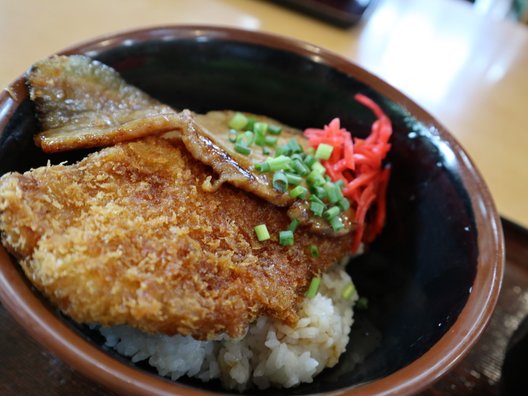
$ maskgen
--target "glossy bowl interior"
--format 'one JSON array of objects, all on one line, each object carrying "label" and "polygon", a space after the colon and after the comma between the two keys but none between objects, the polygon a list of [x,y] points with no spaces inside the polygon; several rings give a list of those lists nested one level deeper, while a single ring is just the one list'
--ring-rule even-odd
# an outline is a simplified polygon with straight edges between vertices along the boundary
[{"label": "glossy bowl interior", "polygon": [[[381,105],[393,122],[394,132],[389,160],[393,168],[388,194],[388,217],[385,231],[364,255],[351,261],[348,267],[360,293],[368,298],[369,310],[358,311],[347,350],[336,367],[324,371],[313,383],[272,393],[290,395],[345,391],[350,395],[392,392],[399,394],[412,393],[425,387],[449,369],[473,344],[489,319],[497,298],[503,269],[503,246],[500,222],[487,188],[472,163],[457,142],[427,113],[392,87],[342,58],[311,45],[264,34],[221,28],[188,26],[159,28],[129,32],[94,40],[71,48],[65,53],[84,53],[114,67],[128,80],[156,98],[178,108],[189,108],[199,112],[215,109],[235,109],[268,115],[298,128],[320,127],[338,115],[343,125],[358,136],[366,135],[374,118],[371,112],[354,101],[353,96],[358,92],[366,94]],[[7,308],[36,338],[75,367],[95,380],[126,394],[176,392],[191,394],[205,390],[223,392],[218,382],[205,383],[183,380],[175,384],[154,375],[145,364],[134,365],[102,347],[101,340],[86,327],[75,324],[55,311],[28,283],[14,261],[2,250],[0,254],[0,297]],[[54,163],[81,158],[84,152],[45,156],[32,144],[32,135],[39,129],[22,80],[18,80],[0,95],[0,173],[44,165],[49,158]]]}]

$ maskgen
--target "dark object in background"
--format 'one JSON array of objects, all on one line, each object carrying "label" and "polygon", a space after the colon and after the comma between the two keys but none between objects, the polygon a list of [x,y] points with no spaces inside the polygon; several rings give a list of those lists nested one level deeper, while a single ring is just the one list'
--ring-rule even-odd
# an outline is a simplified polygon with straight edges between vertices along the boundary
[{"label": "dark object in background", "polygon": [[375,3],[375,0],[270,0],[270,1],[307,14],[314,17],[343,28],[350,27],[359,21],[371,3]]},{"label": "dark object in background", "polygon": [[502,369],[501,382],[501,394],[505,396],[526,394],[528,387],[528,316],[521,323],[511,338],[508,344]]}]

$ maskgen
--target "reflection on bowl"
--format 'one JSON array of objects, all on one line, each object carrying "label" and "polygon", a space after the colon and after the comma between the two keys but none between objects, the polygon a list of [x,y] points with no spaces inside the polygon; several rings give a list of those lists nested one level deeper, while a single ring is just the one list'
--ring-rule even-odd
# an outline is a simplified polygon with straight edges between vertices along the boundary
[{"label": "reflection on bowl", "polygon": [[[424,388],[448,370],[474,343],[488,321],[498,296],[503,269],[503,246],[501,225],[489,193],[476,169],[460,146],[438,122],[402,94],[362,69],[335,55],[311,45],[265,34],[224,28],[186,26],[157,28],[128,32],[98,39],[70,48],[65,53],[83,53],[113,66],[130,82],[156,98],[177,108],[189,108],[201,112],[216,109],[235,109],[268,115],[296,127],[321,126],[337,115],[350,131],[367,131],[373,120],[372,114],[352,99],[357,92],[363,93],[380,103],[392,120],[394,128],[390,158],[392,174],[388,195],[388,218],[385,230],[367,253],[351,261],[348,267],[361,295],[368,297],[369,309],[357,314],[348,348],[336,367],[326,370],[311,383],[288,390],[273,391],[277,395],[322,393],[346,390],[349,395],[390,392],[408,394]],[[176,392],[201,395],[200,390],[223,392],[218,384],[186,380],[174,383],[151,374],[146,366],[137,366],[103,349],[101,339],[87,327],[74,324],[51,308],[28,283],[14,261],[2,249],[0,272],[0,296],[7,309],[36,338],[63,359],[94,380],[127,394]],[[48,159],[33,145],[32,136],[38,129],[23,81],[19,78],[0,97],[0,171],[24,170],[45,164]],[[52,155],[52,163],[78,159],[83,153]]]}]

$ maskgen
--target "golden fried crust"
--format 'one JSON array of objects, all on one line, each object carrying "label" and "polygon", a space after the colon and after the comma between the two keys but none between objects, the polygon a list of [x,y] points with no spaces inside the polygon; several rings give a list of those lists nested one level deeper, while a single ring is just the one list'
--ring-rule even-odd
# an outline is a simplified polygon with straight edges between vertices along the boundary
[{"label": "golden fried crust", "polygon": [[[125,323],[149,332],[190,335],[204,339],[225,332],[234,337],[244,334],[248,324],[261,315],[265,314],[291,324],[297,320],[296,308],[312,276],[347,254],[351,245],[351,237],[325,238],[297,229],[294,247],[283,247],[278,244],[278,232],[288,228],[289,220],[286,211],[225,184],[214,193],[203,192],[201,186],[207,176],[214,176],[211,170],[192,158],[182,146],[157,138],[148,139],[114,146],[90,155],[77,164],[43,167],[22,174],[14,173],[4,175],[0,180],[0,227],[4,244],[18,259],[29,279],[59,308],[78,322],[113,325]],[[266,223],[272,237],[270,241],[258,242],[253,229],[255,225]],[[316,260],[307,251],[310,244],[318,245],[321,257]]]}]

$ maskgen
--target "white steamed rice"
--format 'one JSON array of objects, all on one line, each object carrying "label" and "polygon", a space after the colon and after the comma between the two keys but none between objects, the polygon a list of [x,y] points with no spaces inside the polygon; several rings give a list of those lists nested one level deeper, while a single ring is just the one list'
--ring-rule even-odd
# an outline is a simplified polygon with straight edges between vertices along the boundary
[{"label": "white steamed rice", "polygon": [[260,318],[250,326],[246,336],[236,340],[223,336],[213,341],[196,341],[192,337],[155,335],[144,333],[127,326],[105,327],[98,329],[106,339],[105,345],[136,362],[148,359],[148,363],[157,369],[160,375],[175,380],[184,375],[206,381],[219,377],[226,388],[243,390],[253,384],[262,390],[271,386],[293,387],[303,382],[312,382],[314,377],[325,368],[334,366],[345,349],[349,339],[350,328],[353,322],[353,306],[357,298],[357,292],[348,300],[342,299],[342,291],[352,281],[341,265],[334,268],[322,276],[319,292],[313,299],[304,299],[299,314],[300,319],[294,328],[265,317]]}]

